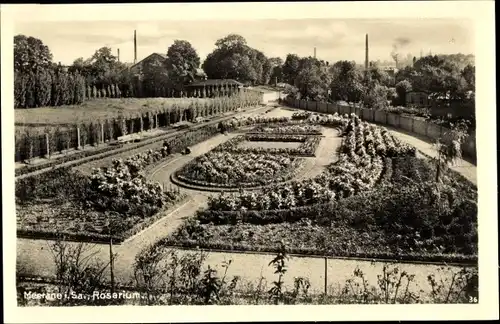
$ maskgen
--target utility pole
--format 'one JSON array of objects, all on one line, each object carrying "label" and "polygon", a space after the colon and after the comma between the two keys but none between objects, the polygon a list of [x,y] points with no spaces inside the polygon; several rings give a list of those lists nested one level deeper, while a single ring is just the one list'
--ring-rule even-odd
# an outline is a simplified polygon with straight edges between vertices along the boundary
[{"label": "utility pole", "polygon": [[111,289],[111,293],[114,293],[115,284],[114,275],[114,258],[112,248],[113,243],[112,242],[112,238],[110,237],[109,249],[110,257],[110,275]]}]

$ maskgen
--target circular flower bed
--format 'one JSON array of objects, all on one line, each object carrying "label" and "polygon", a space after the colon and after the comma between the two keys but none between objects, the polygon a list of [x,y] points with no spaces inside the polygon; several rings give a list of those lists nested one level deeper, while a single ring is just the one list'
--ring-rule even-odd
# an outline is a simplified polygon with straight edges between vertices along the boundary
[{"label": "circular flower bed", "polygon": [[193,160],[174,174],[177,180],[193,185],[204,187],[231,188],[243,188],[265,186],[274,183],[283,182],[289,180],[293,177],[303,164],[304,160],[284,154],[252,153],[210,152]]}]

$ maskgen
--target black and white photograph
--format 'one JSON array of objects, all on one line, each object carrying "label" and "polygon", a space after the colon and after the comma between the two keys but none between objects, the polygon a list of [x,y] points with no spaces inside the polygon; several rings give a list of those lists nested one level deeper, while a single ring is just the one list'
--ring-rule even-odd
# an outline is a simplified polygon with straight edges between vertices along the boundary
[{"label": "black and white photograph", "polygon": [[46,322],[39,314],[57,314],[49,322],[87,321],[92,322],[163,320],[181,321],[412,319],[498,319],[497,194],[496,180],[494,3],[490,1],[418,2],[205,3],[45,5],[2,5],[2,126],[4,282],[4,307],[10,304],[11,321]]}]

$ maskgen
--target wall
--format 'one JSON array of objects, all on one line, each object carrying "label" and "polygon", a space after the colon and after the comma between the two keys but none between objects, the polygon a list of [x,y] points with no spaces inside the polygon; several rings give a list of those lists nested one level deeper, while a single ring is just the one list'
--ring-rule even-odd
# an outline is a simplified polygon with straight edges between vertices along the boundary
[{"label": "wall", "polygon": [[[413,118],[398,115],[379,110],[375,110],[364,108],[356,108],[346,105],[341,105],[334,103],[317,103],[313,101],[309,101],[293,99],[286,100],[290,106],[311,111],[318,112],[346,114],[354,113],[364,120],[401,129],[415,134],[427,137],[431,140],[435,140],[446,132],[446,128],[433,123]],[[472,132],[462,147],[464,155],[471,158],[476,159],[476,139],[475,132]]]},{"label": "wall", "polygon": [[432,105],[430,111],[433,116],[441,116],[445,117],[449,114],[453,117],[458,117],[467,118],[475,116],[475,104],[474,100],[471,100],[465,103],[456,101],[452,101],[449,106],[445,105],[446,104],[434,103]]}]

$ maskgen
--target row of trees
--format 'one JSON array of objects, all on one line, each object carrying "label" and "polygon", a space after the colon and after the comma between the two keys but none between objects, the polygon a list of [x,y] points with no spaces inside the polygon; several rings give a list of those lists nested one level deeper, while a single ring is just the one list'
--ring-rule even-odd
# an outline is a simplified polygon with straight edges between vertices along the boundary
[{"label": "row of trees", "polygon": [[81,75],[68,73],[50,67],[48,68],[38,67],[36,72],[30,71],[25,72],[17,71],[14,72],[14,100],[15,108],[26,108],[80,104],[85,100],[86,92],[85,80]]},{"label": "row of trees", "polygon": [[[241,35],[231,34],[215,42],[215,48],[201,65],[209,79],[232,79],[251,85],[284,82],[290,85],[288,92],[296,97],[318,100],[361,102],[372,107],[383,108],[389,104],[404,105],[406,92],[413,90],[423,91],[456,100],[466,100],[468,93],[475,90],[475,68],[470,55],[428,55],[419,59],[413,58],[412,63],[391,76],[373,61],[367,72],[353,61],[339,61],[333,64],[311,57],[300,57],[295,54],[288,54],[284,62],[279,58],[268,58],[260,51],[249,46]],[[151,56],[139,69],[130,70],[113,55],[109,47],[100,48],[88,59],[79,58],[64,72],[61,66],[53,63],[51,51],[36,38],[19,35],[15,37],[14,55],[16,76],[16,107],[35,107],[44,104],[56,105],[60,103],[81,103],[81,90],[71,94],[55,95],[68,87],[72,89],[83,87],[107,91],[114,85],[118,85],[122,96],[140,97],[181,96],[186,94],[186,85],[198,80],[201,60],[195,49],[187,40],[176,40],[167,50],[166,55]],[[50,100],[46,98],[49,87],[53,93]],[[63,84],[58,88],[59,78]]]},{"label": "row of trees", "polygon": [[415,60],[414,66],[408,66],[398,72],[393,76],[388,73],[372,62],[367,71],[352,61],[339,61],[332,65],[327,62],[310,57],[301,57],[289,53],[282,67],[283,81],[293,86],[286,91],[295,98],[306,98],[311,100],[328,101],[341,101],[362,103],[369,107],[382,108],[387,107],[391,102],[395,105],[405,105],[405,95],[412,90],[421,91],[453,100],[468,100],[471,92],[475,92],[475,67],[469,62],[463,60],[462,54],[456,55],[427,56]]}]

